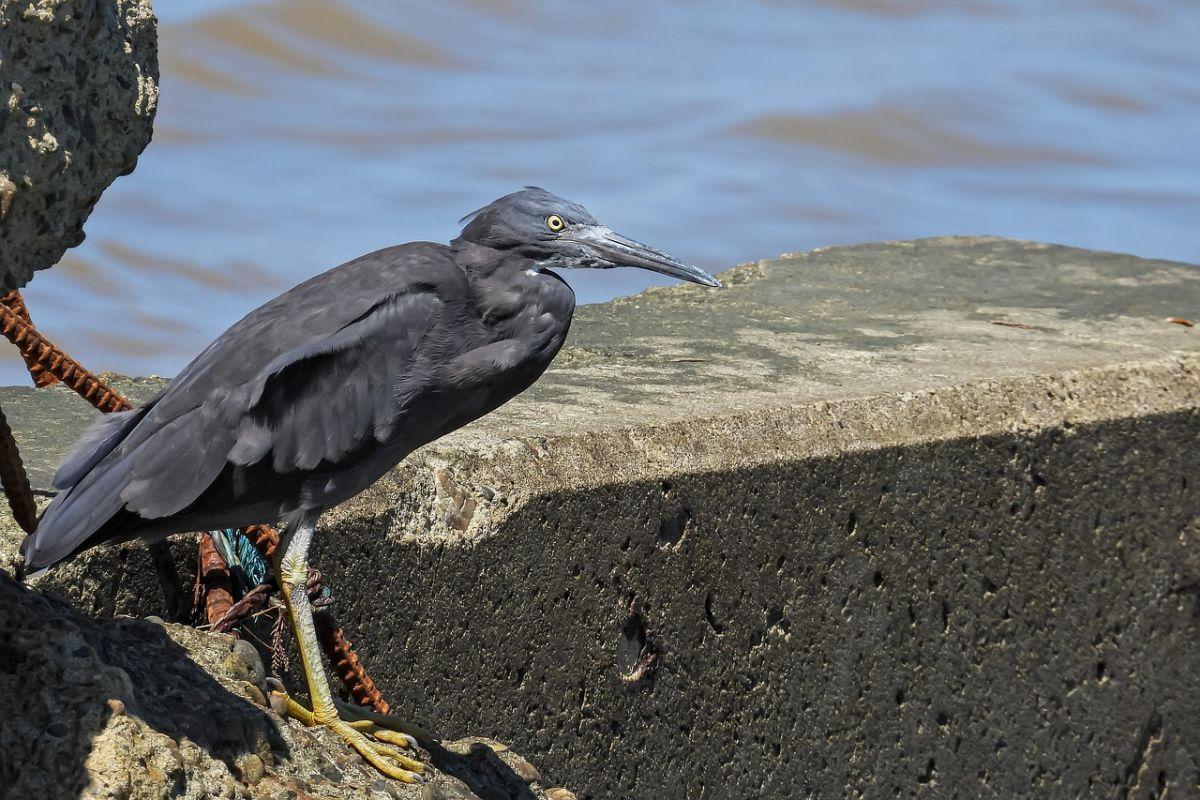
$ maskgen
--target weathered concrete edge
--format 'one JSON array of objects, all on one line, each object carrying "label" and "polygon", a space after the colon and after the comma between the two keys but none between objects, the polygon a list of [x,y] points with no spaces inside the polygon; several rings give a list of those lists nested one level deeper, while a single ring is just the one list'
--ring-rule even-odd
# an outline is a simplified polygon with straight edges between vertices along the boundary
[{"label": "weathered concrete edge", "polygon": [[542,437],[482,438],[432,445],[414,454],[372,488],[325,515],[324,524],[335,527],[340,519],[376,515],[382,507],[396,509],[387,533],[412,543],[469,544],[500,533],[504,520],[530,501],[546,495],[665,479],[672,475],[718,473],[766,464],[800,461],[834,455],[1016,432],[1028,434],[1047,429],[1200,409],[1200,356],[1180,353],[1171,356],[1046,374],[981,381],[921,391],[750,410],[690,421]]}]

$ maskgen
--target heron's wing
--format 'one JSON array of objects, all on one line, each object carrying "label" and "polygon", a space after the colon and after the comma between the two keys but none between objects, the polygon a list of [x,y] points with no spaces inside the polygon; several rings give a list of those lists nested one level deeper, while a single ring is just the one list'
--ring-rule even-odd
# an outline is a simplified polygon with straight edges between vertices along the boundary
[{"label": "heron's wing", "polygon": [[153,446],[142,448],[121,498],[127,508],[145,518],[160,518],[179,512],[200,496],[227,464],[250,465],[270,456],[276,472],[313,469],[323,462],[334,463],[372,438],[382,442],[392,431],[401,412],[393,384],[410,368],[415,352],[439,318],[441,302],[433,292],[420,290],[389,296],[332,334],[309,341],[277,356],[236,389],[189,409],[162,427],[152,438]]},{"label": "heron's wing", "polygon": [[427,290],[455,279],[466,282],[446,246],[417,242],[372,252],[311,278],[255,309],[217,338],[176,376],[164,393],[153,417],[160,425],[187,412],[212,395],[219,400],[223,392],[235,391],[258,376],[265,367],[286,354],[322,341],[363,317],[387,298],[419,290]]},{"label": "heron's wing", "polygon": [[310,470],[321,464],[334,465],[365,444],[387,442],[399,423],[406,408],[397,391],[400,384],[411,383],[413,367],[441,317],[442,304],[435,294],[419,292],[396,297],[371,309],[370,313],[323,341],[288,352],[267,366],[254,382],[247,413],[242,417],[229,461],[242,466],[256,463],[270,454],[273,469],[278,472]]},{"label": "heron's wing", "polygon": [[135,409],[101,415],[94,421],[60,464],[51,483],[56,489],[65,489],[75,485],[97,464],[111,452],[147,412],[147,406]]}]

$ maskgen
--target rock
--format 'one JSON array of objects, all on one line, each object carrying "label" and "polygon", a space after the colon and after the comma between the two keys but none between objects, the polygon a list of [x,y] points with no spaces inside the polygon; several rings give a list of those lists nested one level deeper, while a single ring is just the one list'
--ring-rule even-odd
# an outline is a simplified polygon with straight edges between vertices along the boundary
[{"label": "rock", "polygon": [[[246,669],[229,661],[233,640],[229,636],[203,633],[187,627],[128,618],[96,620],[18,584],[0,572],[0,709],[4,710],[0,752],[0,786],[4,797],[146,800],[150,798],[274,798],[283,795],[336,799],[421,797],[421,788],[386,780],[326,731],[305,729],[293,721],[283,721],[245,699],[239,687],[256,688],[240,679]],[[429,789],[445,797],[473,797],[472,784],[526,800],[545,798],[539,788],[469,751],[472,743],[448,742],[434,748]]]},{"label": "rock", "polygon": [[99,0],[90,3],[67,0],[0,0],[0,292],[24,286],[34,272],[54,265],[66,249],[78,245],[84,238],[82,227],[98,198],[116,177],[129,173],[151,138],[151,126],[158,99],[157,26],[150,0]]},{"label": "rock", "polygon": [[240,639],[233,639],[231,646],[231,654],[235,660],[230,664],[232,668],[241,674],[242,680],[254,686],[263,686],[266,676],[266,670],[259,652],[250,642]]},{"label": "rock", "polygon": [[239,761],[239,768],[242,780],[248,787],[254,787],[258,785],[265,775],[265,766],[261,758],[255,754],[249,754]]}]

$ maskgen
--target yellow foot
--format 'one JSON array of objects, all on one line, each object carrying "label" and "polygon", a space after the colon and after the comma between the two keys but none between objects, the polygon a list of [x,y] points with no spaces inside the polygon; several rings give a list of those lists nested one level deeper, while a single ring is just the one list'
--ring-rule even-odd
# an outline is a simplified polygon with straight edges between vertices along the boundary
[{"label": "yellow foot", "polygon": [[287,714],[307,727],[323,726],[335,732],[370,764],[389,777],[407,783],[423,783],[425,767],[420,761],[404,754],[403,750],[416,751],[417,738],[401,729],[421,730],[407,724],[392,720],[385,715],[373,714],[346,704],[339,704],[339,714],[329,721],[319,721],[314,713],[298,703],[282,692],[272,692],[285,701]]}]

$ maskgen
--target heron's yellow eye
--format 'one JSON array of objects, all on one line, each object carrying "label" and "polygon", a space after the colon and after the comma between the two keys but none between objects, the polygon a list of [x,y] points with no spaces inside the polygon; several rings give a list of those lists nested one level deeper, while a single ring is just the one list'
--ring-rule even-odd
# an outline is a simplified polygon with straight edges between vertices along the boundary
[{"label": "heron's yellow eye", "polygon": [[546,221],[548,228],[552,231],[557,233],[563,230],[566,226],[566,224],[562,217],[558,215],[550,215]]}]

